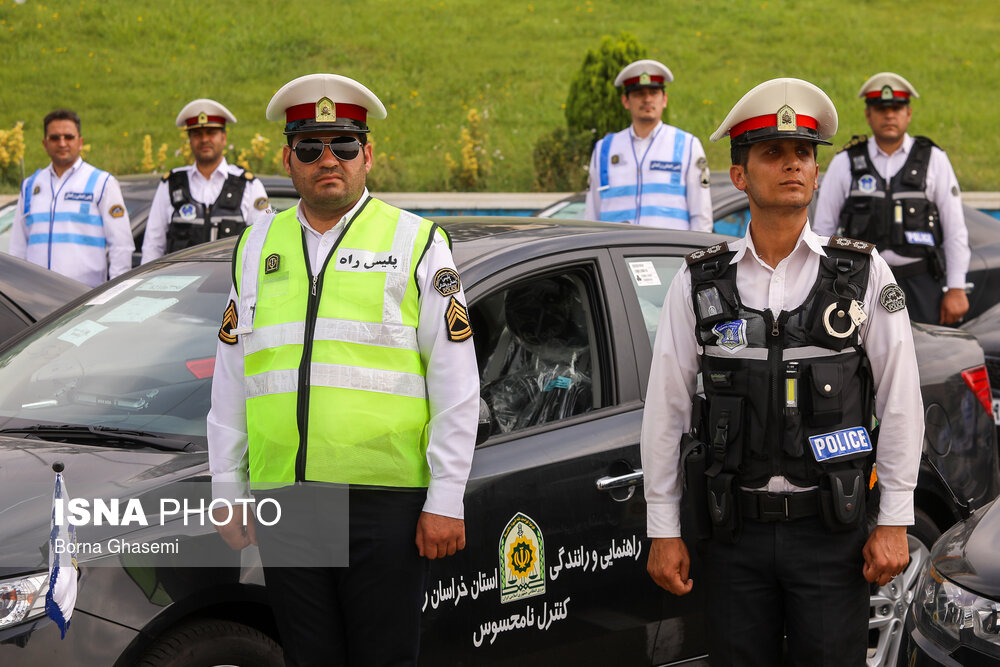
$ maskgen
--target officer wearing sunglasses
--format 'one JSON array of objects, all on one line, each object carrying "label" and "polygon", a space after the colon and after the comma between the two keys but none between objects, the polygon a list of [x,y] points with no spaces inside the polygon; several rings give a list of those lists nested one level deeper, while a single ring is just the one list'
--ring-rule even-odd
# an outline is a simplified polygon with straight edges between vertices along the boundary
[{"label": "officer wearing sunglasses", "polygon": [[194,164],[175,168],[165,175],[154,196],[147,221],[142,250],[142,263],[193,245],[240,234],[245,227],[270,215],[269,201],[263,185],[253,174],[236,165],[229,164],[223,153],[227,143],[227,123],[237,123],[236,117],[224,106],[212,99],[195,99],[183,107],[174,123],[187,132]]},{"label": "officer wearing sunglasses", "polygon": [[464,547],[463,495],[472,459],[478,416],[478,373],[465,297],[445,233],[433,223],[370,196],[365,179],[374,162],[367,118],[385,119],[386,109],[374,94],[358,82],[333,74],[313,74],[290,81],[272,97],[266,118],[285,123],[284,165],[301,197],[297,206],[246,229],[234,251],[234,287],[220,327],[208,435],[214,496],[231,500],[266,486],[274,498],[346,487],[349,498],[349,567],[303,567],[327,552],[327,516],[336,513],[335,504],[315,501],[300,504],[324,509],[302,529],[288,523],[301,516],[291,505],[277,525],[234,517],[217,530],[234,550],[259,543],[270,603],[275,614],[287,664],[415,665],[427,560],[448,556]]},{"label": "officer wearing sunglasses", "polygon": [[72,110],[58,109],[48,114],[43,121],[43,146],[52,161],[47,167],[36,171],[22,183],[11,231],[9,253],[94,287],[132,268],[133,241],[128,213],[116,178],[86,162],[80,156],[83,145],[80,117]]}]

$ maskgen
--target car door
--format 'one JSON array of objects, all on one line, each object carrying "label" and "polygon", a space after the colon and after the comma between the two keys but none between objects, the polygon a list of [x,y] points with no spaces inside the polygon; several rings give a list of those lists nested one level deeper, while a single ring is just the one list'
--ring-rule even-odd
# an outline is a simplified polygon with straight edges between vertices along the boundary
[{"label": "car door", "polygon": [[[638,444],[642,408],[630,333],[617,280],[607,250],[596,249],[530,262],[497,274],[468,290],[484,400],[490,409],[494,434],[477,449],[465,499],[467,548],[456,556],[432,563],[424,609],[422,664],[480,665],[499,664],[650,664],[660,620],[678,601],[656,587],[645,572],[647,546]],[[698,653],[693,644],[677,652]]]},{"label": "car door", "polygon": [[[623,295],[623,303],[632,331],[633,352],[640,372],[639,377],[641,396],[645,399],[652,352],[664,300],[671,281],[685,263],[683,255],[697,248],[666,245],[611,249],[610,253]],[[658,639],[653,655],[654,664],[665,664],[680,658],[692,658],[687,648],[687,642],[700,651],[701,658],[707,651],[707,641],[703,626],[707,622],[704,586],[699,585],[701,567],[696,540],[689,538],[693,532],[687,504],[683,503],[681,511],[681,527],[691,558],[690,576],[695,583],[693,590],[665,613],[658,634]],[[690,664],[707,664],[698,661]],[[698,390],[702,387],[699,377]]]}]

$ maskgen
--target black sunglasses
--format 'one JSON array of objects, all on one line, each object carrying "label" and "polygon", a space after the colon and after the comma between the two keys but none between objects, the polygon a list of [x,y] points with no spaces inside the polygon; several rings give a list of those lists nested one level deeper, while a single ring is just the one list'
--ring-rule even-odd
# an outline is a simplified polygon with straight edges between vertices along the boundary
[{"label": "black sunglasses", "polygon": [[334,138],[327,142],[317,138],[306,138],[301,140],[294,146],[293,150],[298,160],[304,164],[310,164],[319,160],[323,153],[324,147],[328,147],[334,157],[341,161],[350,161],[356,158],[361,150],[361,143],[354,137],[343,136]]},{"label": "black sunglasses", "polygon": [[68,142],[75,140],[77,137],[77,135],[71,134],[52,134],[48,135],[48,141],[53,143],[57,142],[61,139]]}]

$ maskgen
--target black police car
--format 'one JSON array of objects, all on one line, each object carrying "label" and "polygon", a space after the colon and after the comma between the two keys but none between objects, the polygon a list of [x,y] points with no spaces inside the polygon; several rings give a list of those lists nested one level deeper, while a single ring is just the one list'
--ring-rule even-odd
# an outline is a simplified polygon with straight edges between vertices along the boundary
[{"label": "black police car", "polygon": [[994,501],[947,531],[934,546],[913,593],[913,601],[906,621],[907,641],[898,663],[915,667],[933,666],[944,667],[974,667],[1000,664],[1000,561],[997,557],[1000,540],[1000,503]]},{"label": "black police car", "polygon": [[[467,549],[432,564],[424,604],[423,665],[555,664],[694,665],[708,654],[704,622],[711,617],[697,582],[693,593],[678,599],[655,586],[646,573],[645,509],[638,443],[651,350],[663,297],[685,254],[722,237],[609,224],[513,218],[443,219],[468,296],[489,434],[476,450],[466,496]],[[230,288],[233,238],[171,254],[89,293],[0,349],[0,557],[0,663],[23,665],[281,664],[273,619],[265,601],[257,552],[231,553],[227,566],[185,567],[112,554],[80,557],[80,596],[65,640],[42,612],[54,462],[64,462],[67,490],[84,497],[168,496],[179,485],[208,481],[205,429],[218,328]],[[914,326],[928,426],[917,497],[918,521],[911,547],[915,563],[894,583],[872,592],[870,664],[893,664],[910,583],[938,532],[996,497],[1000,484],[993,420],[961,371],[985,375],[982,350],[971,335],[935,327]],[[159,538],[154,527],[130,526],[127,537],[134,541]],[[210,527],[195,539],[222,544]],[[104,526],[108,540],[119,536]]]}]

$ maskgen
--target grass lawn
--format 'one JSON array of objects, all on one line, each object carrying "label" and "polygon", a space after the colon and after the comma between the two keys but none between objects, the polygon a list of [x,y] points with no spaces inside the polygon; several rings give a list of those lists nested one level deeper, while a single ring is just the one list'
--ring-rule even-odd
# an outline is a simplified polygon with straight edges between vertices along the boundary
[{"label": "grass lawn", "polygon": [[[704,0],[698,2],[562,0],[496,3],[456,0],[302,2],[153,0],[0,1],[0,130],[25,121],[27,173],[48,162],[40,144],[42,116],[56,106],[80,112],[90,162],[118,174],[140,171],[143,135],[151,134],[154,154],[162,143],[169,144],[167,168],[181,163],[175,115],[189,99],[214,97],[233,111],[240,122],[229,130],[230,144],[246,149],[257,132],[271,140],[262,170],[277,173],[270,157],[283,140],[279,124],[266,122],[263,112],[272,94],[289,79],[310,72],[335,72],[355,78],[374,90],[389,110],[388,120],[372,122],[376,161],[371,177],[375,190],[450,190],[445,152],[458,159],[460,131],[470,107],[480,111],[491,168],[486,190],[527,192],[535,186],[530,152],[537,137],[561,125],[569,82],[589,48],[596,48],[603,36],[628,30],[676,75],[669,87],[671,122],[702,138],[713,170],[728,168],[728,140],[709,145],[708,138],[740,95],[764,79],[793,75],[815,83],[830,95],[842,116],[836,146],[867,130],[857,89],[870,74],[888,69],[906,76],[922,95],[915,103],[911,134],[926,134],[948,151],[965,190],[999,190],[997,65],[1000,61],[1000,5],[994,0],[943,3],[936,0],[841,2],[766,0],[751,2]],[[825,166],[834,151],[819,152]]]}]

